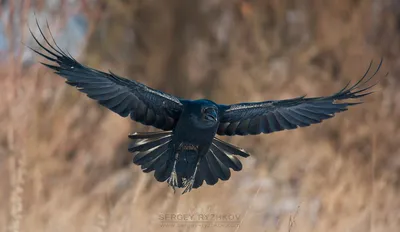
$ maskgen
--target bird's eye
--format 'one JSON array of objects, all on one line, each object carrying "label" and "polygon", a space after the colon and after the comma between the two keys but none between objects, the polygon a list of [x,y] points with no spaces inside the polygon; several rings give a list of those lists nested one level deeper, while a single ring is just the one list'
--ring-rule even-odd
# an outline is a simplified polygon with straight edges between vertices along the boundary
[{"label": "bird's eye", "polygon": [[215,108],[210,107],[208,108],[204,108],[204,113],[210,113],[216,110],[213,109]]},{"label": "bird's eye", "polygon": [[212,107],[210,107],[202,109],[202,116],[205,120],[210,121],[216,122],[218,119],[216,118],[218,118],[216,109]]},{"label": "bird's eye", "polygon": [[208,114],[213,111],[213,108],[203,108],[202,111],[203,114]]}]

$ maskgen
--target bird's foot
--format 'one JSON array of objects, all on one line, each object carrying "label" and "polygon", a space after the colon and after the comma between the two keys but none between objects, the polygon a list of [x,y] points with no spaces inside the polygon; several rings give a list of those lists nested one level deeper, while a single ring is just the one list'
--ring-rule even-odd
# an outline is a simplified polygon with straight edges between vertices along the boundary
[{"label": "bird's foot", "polygon": [[178,181],[177,174],[175,170],[174,169],[171,173],[170,177],[167,179],[167,183],[173,188],[175,194],[175,187],[178,187]]},{"label": "bird's foot", "polygon": [[193,175],[193,176],[186,180],[185,179],[184,186],[185,188],[183,192],[181,193],[183,194],[191,191],[192,190],[195,179],[195,175]]}]

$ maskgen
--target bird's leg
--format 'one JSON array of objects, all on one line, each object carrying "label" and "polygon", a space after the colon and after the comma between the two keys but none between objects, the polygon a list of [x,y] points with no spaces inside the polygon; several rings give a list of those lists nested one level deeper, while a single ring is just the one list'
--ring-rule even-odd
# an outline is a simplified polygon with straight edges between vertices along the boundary
[{"label": "bird's leg", "polygon": [[175,187],[178,187],[178,180],[176,170],[176,164],[178,156],[178,153],[176,153],[173,165],[173,168],[169,178],[168,178],[167,182],[173,189],[175,194]]},{"label": "bird's leg", "polygon": [[198,168],[200,164],[201,160],[202,157],[199,157],[193,174],[189,179],[185,181],[184,185],[185,189],[182,193],[183,194],[187,192],[190,192],[192,190],[195,179],[195,177],[197,173]]}]

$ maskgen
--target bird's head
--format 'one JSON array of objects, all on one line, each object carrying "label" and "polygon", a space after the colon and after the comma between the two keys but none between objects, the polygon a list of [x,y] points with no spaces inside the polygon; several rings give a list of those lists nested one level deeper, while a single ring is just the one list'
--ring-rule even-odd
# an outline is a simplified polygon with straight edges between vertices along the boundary
[{"label": "bird's head", "polygon": [[191,117],[190,117],[193,123],[198,126],[204,128],[212,127],[216,125],[219,121],[219,117],[218,108],[216,104],[210,101],[203,100],[199,100],[198,102],[194,101],[193,103],[190,111]]}]

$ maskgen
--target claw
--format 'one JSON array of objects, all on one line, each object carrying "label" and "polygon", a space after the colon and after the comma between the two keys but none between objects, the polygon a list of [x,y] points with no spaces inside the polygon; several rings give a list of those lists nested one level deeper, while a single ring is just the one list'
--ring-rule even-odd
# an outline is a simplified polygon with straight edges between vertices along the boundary
[{"label": "claw", "polygon": [[185,188],[183,192],[181,193],[184,194],[191,191],[193,187],[195,180],[195,179],[197,172],[199,166],[201,161],[201,158],[199,158],[197,162],[197,164],[193,174],[189,179],[185,179],[184,183],[183,184]]},{"label": "claw", "polygon": [[175,187],[179,187],[178,184],[178,179],[176,171],[176,162],[178,155],[177,153],[175,156],[175,160],[173,165],[173,169],[170,176],[167,180],[167,182],[173,189],[175,194],[176,189],[175,188]]},{"label": "claw", "polygon": [[191,191],[192,190],[195,179],[194,176],[195,178],[194,174],[189,180],[185,181],[184,186],[185,186],[185,190],[181,193],[183,194]]},{"label": "claw", "polygon": [[177,174],[175,170],[174,169],[171,173],[170,177],[168,178],[167,182],[169,185],[170,186],[173,188],[175,194],[175,187],[178,187],[178,181]]},{"label": "claw", "polygon": [[186,178],[182,177],[182,182],[183,186],[185,186],[188,180]]}]

